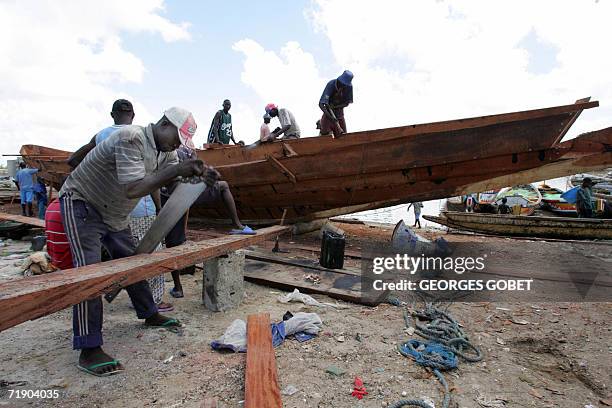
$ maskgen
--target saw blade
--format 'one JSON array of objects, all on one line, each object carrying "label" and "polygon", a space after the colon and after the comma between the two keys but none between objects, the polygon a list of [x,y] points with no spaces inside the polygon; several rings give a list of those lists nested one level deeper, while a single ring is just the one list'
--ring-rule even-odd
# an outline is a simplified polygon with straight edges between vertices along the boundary
[{"label": "saw blade", "polygon": [[148,254],[153,252],[165,237],[196,200],[206,189],[206,184],[202,182],[195,183],[183,182],[177,186],[149,229],[136,248],[135,254]]}]

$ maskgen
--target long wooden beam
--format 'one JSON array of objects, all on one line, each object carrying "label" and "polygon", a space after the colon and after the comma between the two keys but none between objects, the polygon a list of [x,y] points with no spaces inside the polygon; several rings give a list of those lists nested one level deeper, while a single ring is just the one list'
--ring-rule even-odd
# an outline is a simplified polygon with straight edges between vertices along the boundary
[{"label": "long wooden beam", "polygon": [[249,236],[231,235],[158,251],[151,254],[145,254],[101,263],[8,282],[0,284],[0,331],[4,330],[26,321],[34,319],[59,311],[93,297],[160,274],[187,267],[211,258],[217,257],[242,248],[262,242],[286,231],[288,227],[275,226],[257,230],[257,234]]},{"label": "long wooden beam", "polygon": [[281,397],[274,351],[272,341],[270,318],[269,314],[264,313],[247,316],[247,351],[245,377],[245,408],[278,408],[282,407],[282,402]]},{"label": "long wooden beam", "polygon": [[42,228],[45,228],[45,221],[34,217],[28,217],[24,216],[5,213],[0,212],[0,220],[6,220],[18,222],[31,225]]}]

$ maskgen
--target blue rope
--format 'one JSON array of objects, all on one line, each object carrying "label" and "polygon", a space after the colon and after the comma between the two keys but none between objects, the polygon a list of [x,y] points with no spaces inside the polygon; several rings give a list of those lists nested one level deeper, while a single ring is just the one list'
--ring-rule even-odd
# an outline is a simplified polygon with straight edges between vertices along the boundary
[{"label": "blue rope", "polygon": [[452,349],[440,343],[434,342],[425,343],[415,339],[411,339],[402,344],[399,345],[399,350],[402,355],[413,358],[417,364],[434,369],[442,370],[443,371],[457,368],[458,361]]},{"label": "blue rope", "polygon": [[[428,303],[424,311],[419,313],[414,313],[414,317],[418,317],[430,321],[426,326],[420,325],[415,318],[415,333],[430,341],[424,342],[414,339],[401,343],[398,347],[400,353],[415,360],[421,366],[430,368],[444,387],[444,396],[442,408],[448,408],[450,403],[450,393],[448,385],[441,371],[451,370],[457,368],[458,362],[457,356],[471,362],[481,361],[482,357],[482,352],[470,343],[467,336],[458,323],[447,313],[434,307],[433,305]],[[400,408],[406,406],[415,406],[423,408],[433,408],[423,400],[410,400],[404,399],[393,404],[388,408]],[[408,315],[404,310],[404,317],[407,327],[411,326]],[[471,355],[465,352],[471,350]]]},{"label": "blue rope", "polygon": [[[426,343],[415,339],[411,339],[399,345],[398,348],[400,353],[405,356],[414,359],[417,364],[433,369],[433,372],[444,387],[445,390],[442,408],[448,408],[450,401],[450,393],[448,385],[443,375],[440,371],[444,371],[457,368],[458,361],[452,349],[438,342],[432,342]],[[421,400],[399,400],[388,408],[399,408],[405,406],[415,406],[425,408],[433,408],[428,404]]]}]

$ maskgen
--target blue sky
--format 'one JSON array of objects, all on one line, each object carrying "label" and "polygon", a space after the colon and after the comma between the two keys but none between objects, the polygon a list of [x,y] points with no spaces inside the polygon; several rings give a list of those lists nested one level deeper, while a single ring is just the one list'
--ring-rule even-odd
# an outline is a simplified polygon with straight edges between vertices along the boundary
[{"label": "blue sky", "polygon": [[[161,37],[143,33],[128,34],[123,36],[124,48],[140,57],[147,68],[142,83],[122,85],[121,90],[138,98],[154,111],[162,111],[170,101],[203,114],[203,110],[213,104],[220,106],[224,99],[229,98],[234,103],[261,104],[261,100],[252,89],[241,81],[244,56],[231,48],[233,44],[245,38],[250,38],[272,50],[278,50],[288,41],[299,41],[302,48],[314,54],[321,69],[335,75],[339,68],[334,62],[327,37],[321,33],[316,33],[311,23],[304,17],[304,11],[309,1],[298,0],[289,2],[279,2],[272,7],[264,7],[260,2],[242,1],[229,3],[217,2],[169,2],[163,15],[173,22],[188,21],[191,25],[189,29],[192,40],[167,44]],[[215,110],[208,112],[210,117],[197,117],[200,127],[208,126]],[[270,81],[276,80],[271,76]]]}]

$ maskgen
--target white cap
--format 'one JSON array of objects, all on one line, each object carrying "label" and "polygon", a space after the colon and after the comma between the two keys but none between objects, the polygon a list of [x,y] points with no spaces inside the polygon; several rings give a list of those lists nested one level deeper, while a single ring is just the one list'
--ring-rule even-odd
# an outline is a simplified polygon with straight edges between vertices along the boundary
[{"label": "white cap", "polygon": [[191,112],[179,107],[172,107],[164,112],[165,117],[177,128],[180,141],[184,145],[194,150],[193,136],[195,135],[197,129],[197,125]]}]

